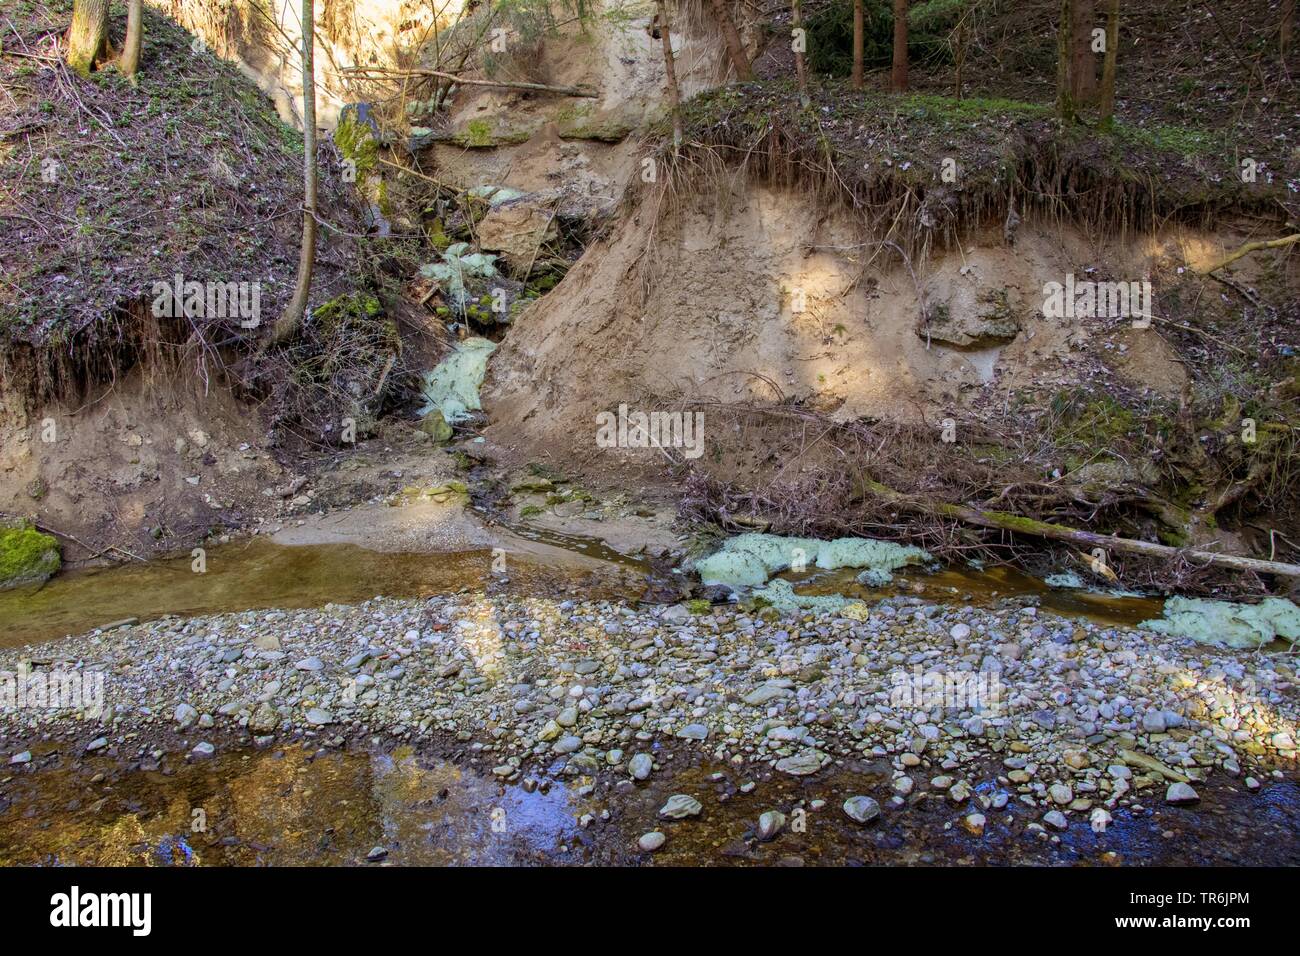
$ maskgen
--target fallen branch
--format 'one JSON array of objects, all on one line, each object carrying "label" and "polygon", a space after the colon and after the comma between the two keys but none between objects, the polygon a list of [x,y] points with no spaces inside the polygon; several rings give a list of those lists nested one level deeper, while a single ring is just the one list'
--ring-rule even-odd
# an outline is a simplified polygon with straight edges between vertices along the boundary
[{"label": "fallen branch", "polygon": [[0,517],[25,521],[38,531],[71,541],[90,553],[89,557],[81,560],[93,560],[110,551],[116,551],[134,560],[145,562],[145,558],[139,556],[119,546],[111,544],[97,551],[91,546],[77,537],[21,515],[5,512],[0,512]]},{"label": "fallen branch", "polygon": [[1201,275],[1208,275],[1253,252],[1285,246],[1300,241],[1300,232],[1278,239],[1246,243],[1219,262],[1207,268],[1195,270]]},{"label": "fallen branch", "polygon": [[481,86],[539,92],[545,92],[569,96],[589,98],[598,98],[599,94],[586,88],[558,86],[536,83],[464,78],[448,72],[422,68],[396,69],[380,67],[350,67],[339,72],[346,74],[375,74],[398,77],[429,76],[447,80],[460,85]]},{"label": "fallen branch", "polygon": [[1300,578],[1300,565],[1184,548],[1177,548],[1149,542],[1093,533],[1004,512],[983,511],[976,508],[909,496],[870,479],[865,479],[863,492],[872,494],[901,509],[954,519],[973,525],[1069,542],[1087,548],[1100,548],[1164,559],[1184,558],[1235,570]]}]

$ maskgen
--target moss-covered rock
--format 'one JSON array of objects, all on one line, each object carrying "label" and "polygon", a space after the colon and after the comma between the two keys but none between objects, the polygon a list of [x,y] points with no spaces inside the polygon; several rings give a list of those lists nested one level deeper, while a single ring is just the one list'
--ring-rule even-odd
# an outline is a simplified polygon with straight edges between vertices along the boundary
[{"label": "moss-covered rock", "polygon": [[434,408],[427,412],[422,418],[418,428],[437,443],[442,443],[447,441],[452,437],[453,429],[446,421],[440,409]]},{"label": "moss-covered rock", "polygon": [[60,569],[61,556],[58,542],[53,536],[40,532],[25,522],[0,527],[0,590],[31,584],[42,583]]}]

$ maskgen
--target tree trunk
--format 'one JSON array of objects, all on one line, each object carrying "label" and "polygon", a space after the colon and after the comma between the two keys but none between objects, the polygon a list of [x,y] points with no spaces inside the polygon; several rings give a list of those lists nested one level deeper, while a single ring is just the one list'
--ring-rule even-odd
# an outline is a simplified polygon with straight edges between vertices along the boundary
[{"label": "tree trunk", "polygon": [[1072,62],[1071,71],[1072,94],[1076,104],[1095,104],[1097,95],[1097,76],[1095,55],[1092,50],[1092,31],[1095,25],[1095,0],[1072,0],[1071,47]]},{"label": "tree trunk", "polygon": [[908,87],[908,29],[907,14],[908,4],[907,0],[894,0],[893,5],[894,28],[893,39],[893,54],[891,83],[894,92],[904,92]]},{"label": "tree trunk", "polygon": [[854,0],[853,15],[853,37],[851,82],[853,90],[861,90],[863,85],[864,35],[864,0]]},{"label": "tree trunk", "polygon": [[1058,26],[1057,45],[1057,112],[1061,119],[1067,122],[1074,122],[1076,110],[1070,79],[1071,69],[1071,38],[1072,5],[1071,0],[1061,0]]},{"label": "tree trunk", "polygon": [[[805,55],[802,49],[794,50],[798,86],[801,104],[805,108],[810,105]],[[802,31],[802,5],[801,0],[792,0],[792,30],[797,31]],[[802,42],[806,44],[806,33]]]},{"label": "tree trunk", "polygon": [[669,102],[672,118],[675,150],[680,149],[683,139],[680,97],[675,70],[675,61],[672,49],[670,27],[664,0],[656,0],[660,35],[665,66]]},{"label": "tree trunk", "polygon": [[748,81],[753,79],[752,69],[738,30],[727,6],[727,0],[711,0],[714,16],[721,28],[726,48],[739,80]]},{"label": "tree trunk", "polygon": [[984,511],[975,508],[908,495],[866,478],[860,495],[871,494],[903,510],[956,520],[972,525],[1068,542],[1084,548],[1099,548],[1163,559],[1185,559],[1241,571],[1300,578],[1300,566],[1243,556],[1172,547],[1150,542],[1094,533],[1002,512]]},{"label": "tree trunk", "polygon": [[88,77],[98,61],[102,60],[108,49],[108,20],[109,0],[75,0],[72,21],[68,36],[68,65],[84,77]]},{"label": "tree trunk", "polygon": [[128,15],[125,40],[119,63],[119,70],[134,83],[140,59],[143,32],[142,13],[143,0],[128,0]]},{"label": "tree trunk", "polygon": [[1119,0],[1108,0],[1106,35],[1106,46],[1100,95],[1100,118],[1103,124],[1109,124],[1113,120],[1116,86],[1117,62],[1119,43],[1119,30],[1120,4]]},{"label": "tree trunk", "polygon": [[302,0],[302,35],[303,121],[304,145],[303,165],[304,171],[303,232],[297,283],[293,297],[275,324],[271,340],[273,344],[281,344],[296,335],[302,323],[308,302],[314,263],[316,239],[317,176],[316,159],[316,120],[314,74],[314,0]]},{"label": "tree trunk", "polygon": [[1285,67],[1285,61],[1289,54],[1292,37],[1297,4],[1295,0],[1285,0],[1279,30],[1279,52]]}]

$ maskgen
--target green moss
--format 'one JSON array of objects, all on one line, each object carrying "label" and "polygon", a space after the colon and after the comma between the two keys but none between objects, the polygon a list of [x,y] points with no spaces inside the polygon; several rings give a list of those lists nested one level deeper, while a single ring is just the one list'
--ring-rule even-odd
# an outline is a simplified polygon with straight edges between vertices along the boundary
[{"label": "green moss", "polygon": [[468,148],[487,148],[497,146],[518,144],[526,141],[531,137],[532,130],[494,129],[489,120],[477,119],[468,122],[464,129],[454,134],[451,138],[452,142]]},{"label": "green moss", "polygon": [[1176,154],[1180,156],[1211,156],[1219,154],[1224,148],[1223,135],[1209,130],[1195,130],[1173,126],[1134,126],[1117,122],[1110,127],[1114,138],[1120,142],[1132,147]]},{"label": "green moss", "polygon": [[685,605],[692,614],[699,615],[707,614],[711,611],[712,605],[710,601],[706,599],[693,599],[685,602]]},{"label": "green moss", "polygon": [[26,523],[0,529],[0,589],[44,582],[62,566],[59,545],[53,536],[39,532]]},{"label": "green moss", "polygon": [[357,182],[361,183],[364,179],[375,167],[378,154],[378,143],[369,124],[358,119],[355,110],[348,109],[344,112],[334,133],[334,141],[344,159],[352,161],[355,165]]}]

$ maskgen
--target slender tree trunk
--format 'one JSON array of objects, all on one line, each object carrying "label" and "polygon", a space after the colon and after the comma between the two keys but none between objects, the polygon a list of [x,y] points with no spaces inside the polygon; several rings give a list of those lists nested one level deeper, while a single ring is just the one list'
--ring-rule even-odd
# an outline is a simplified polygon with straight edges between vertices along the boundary
[{"label": "slender tree trunk", "polygon": [[806,42],[806,35],[803,31],[801,0],[792,0],[792,28],[796,36],[800,37],[800,42],[794,50],[798,87],[800,95],[801,106],[807,108],[810,104],[806,63],[803,46]]},{"label": "slender tree trunk", "polygon": [[128,15],[125,40],[119,63],[119,70],[134,83],[141,54],[143,26],[143,0],[128,0]]},{"label": "slender tree trunk", "polygon": [[72,21],[68,36],[68,65],[83,76],[88,76],[98,61],[103,59],[108,49],[108,20],[109,0],[75,0]]},{"label": "slender tree trunk", "polygon": [[271,343],[280,344],[296,335],[302,323],[308,302],[314,262],[316,241],[317,176],[316,159],[316,120],[314,74],[314,0],[302,0],[302,43],[304,167],[304,209],[303,230],[297,284],[293,297],[275,324]]},{"label": "slender tree trunk", "polygon": [[1072,15],[1072,0],[1061,0],[1058,28],[1057,47],[1057,113],[1066,122],[1074,122],[1076,110],[1070,78],[1071,70],[1071,47],[1070,43]]},{"label": "slender tree trunk", "polygon": [[660,34],[666,74],[669,101],[672,118],[675,150],[680,149],[683,141],[680,95],[675,72],[675,60],[672,49],[670,27],[664,0],[656,0]]},{"label": "slender tree trunk", "polygon": [[1284,64],[1289,54],[1292,38],[1297,4],[1295,0],[1285,0],[1279,30],[1279,52]]},{"label": "slender tree trunk", "polygon": [[863,85],[864,35],[864,0],[854,0],[853,15],[853,30],[852,71],[851,82],[853,90],[861,90]]},{"label": "slender tree trunk", "polygon": [[963,96],[963,71],[967,48],[966,33],[966,19],[967,13],[963,12],[962,17],[959,21],[955,31],[954,44],[955,86],[955,97],[960,101]]},{"label": "slender tree trunk", "polygon": [[893,5],[894,24],[892,74],[891,79],[892,87],[895,92],[907,91],[908,85],[908,27],[907,16],[908,4],[907,0],[894,0]]},{"label": "slender tree trunk", "polygon": [[1100,95],[1100,120],[1108,125],[1113,119],[1116,90],[1117,64],[1119,37],[1120,0],[1108,0],[1106,35],[1106,45]]},{"label": "slender tree trunk", "polygon": [[1081,105],[1091,105],[1097,101],[1097,82],[1096,59],[1091,47],[1092,41],[1092,31],[1095,25],[1095,9],[1094,0],[1072,0],[1071,46],[1072,62],[1071,72],[1072,92],[1075,102]]},{"label": "slender tree trunk", "polygon": [[752,68],[745,51],[744,45],[734,21],[728,9],[727,0],[710,0],[715,18],[720,26],[728,53],[739,80],[748,81],[753,79]]}]

